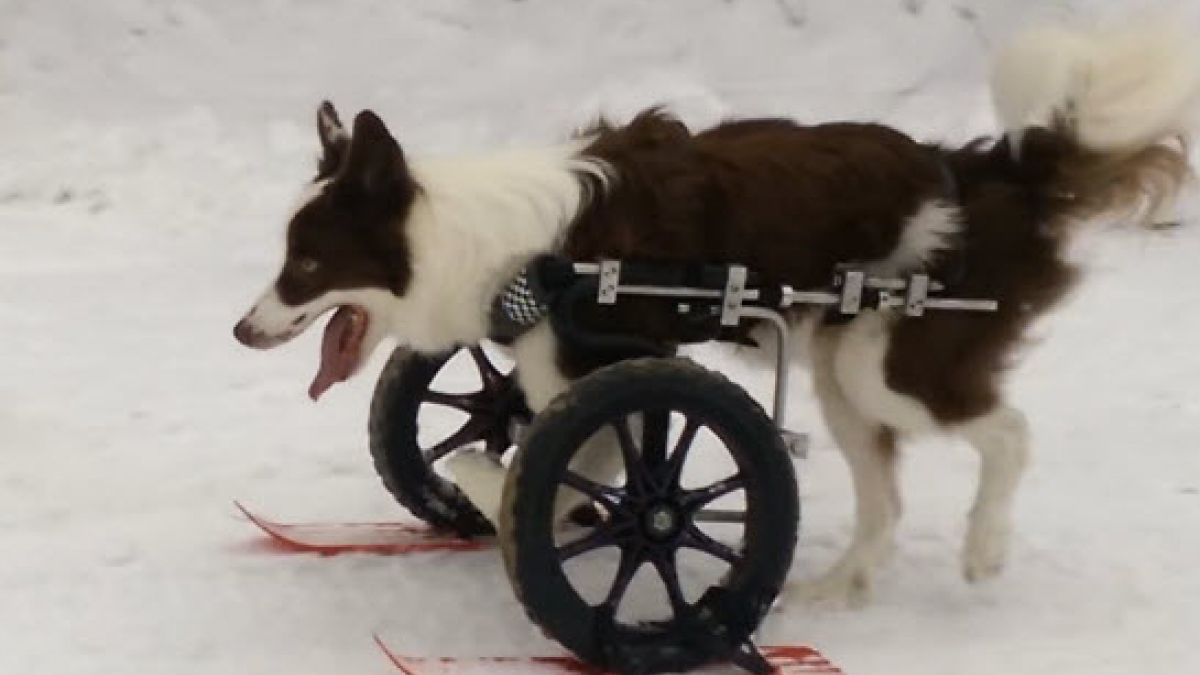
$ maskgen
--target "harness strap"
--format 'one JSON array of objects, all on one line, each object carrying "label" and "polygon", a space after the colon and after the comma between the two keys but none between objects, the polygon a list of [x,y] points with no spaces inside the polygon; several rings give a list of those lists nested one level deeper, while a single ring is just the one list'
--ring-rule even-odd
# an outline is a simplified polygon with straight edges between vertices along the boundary
[{"label": "harness strap", "polygon": [[561,289],[559,270],[549,268],[561,266],[554,264],[555,258],[545,255],[533,259],[512,279],[505,286],[494,299],[489,313],[490,323],[489,337],[504,342],[513,340],[531,329],[550,314],[550,307]]}]

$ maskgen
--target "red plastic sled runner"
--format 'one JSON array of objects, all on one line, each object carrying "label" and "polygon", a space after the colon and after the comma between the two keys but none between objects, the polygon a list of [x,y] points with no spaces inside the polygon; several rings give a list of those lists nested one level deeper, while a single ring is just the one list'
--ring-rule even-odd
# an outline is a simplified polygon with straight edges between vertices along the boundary
[{"label": "red plastic sled runner", "polygon": [[[607,675],[573,658],[561,656],[496,657],[412,657],[399,655],[390,650],[377,635],[375,640],[388,658],[405,675]],[[813,648],[799,646],[761,647],[762,653],[775,668],[774,675],[845,675]],[[715,664],[692,672],[705,675],[733,675],[741,672],[733,665]]]},{"label": "red plastic sled runner", "polygon": [[388,522],[368,523],[279,523],[258,516],[236,501],[235,506],[255,525],[279,545],[288,550],[333,555],[350,552],[367,552],[385,554],[398,554],[440,551],[463,551],[478,550],[489,546],[489,542],[463,539],[449,533],[436,531],[420,525]]}]

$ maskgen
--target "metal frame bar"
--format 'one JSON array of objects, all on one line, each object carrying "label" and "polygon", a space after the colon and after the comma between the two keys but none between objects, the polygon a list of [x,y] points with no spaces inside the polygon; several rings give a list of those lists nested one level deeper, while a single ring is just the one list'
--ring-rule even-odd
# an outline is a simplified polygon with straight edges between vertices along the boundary
[{"label": "metal frame bar", "polygon": [[[798,291],[786,286],[782,287],[778,308],[745,304],[762,299],[762,290],[745,288],[749,270],[740,265],[731,265],[724,290],[678,286],[624,285],[620,283],[621,261],[605,260],[598,263],[574,263],[575,273],[582,275],[598,275],[600,279],[597,303],[613,305],[621,295],[719,301],[721,326],[738,326],[744,318],[766,322],[774,327],[777,338],[775,361],[776,371],[772,409],[773,420],[781,432],[788,433],[785,427],[791,352],[791,327],[780,310],[796,305],[809,305],[840,308],[846,314],[853,315],[867,309],[882,310],[901,309],[906,316],[920,317],[928,310],[991,312],[998,310],[998,302],[991,300],[929,297],[929,293],[943,290],[944,286],[924,274],[914,274],[907,279],[868,276],[864,270],[847,267],[838,269],[833,291]],[[864,293],[867,289],[879,292],[877,299],[869,303]]]},{"label": "metal frame bar", "polygon": [[[724,290],[646,285],[620,285],[621,261],[606,260],[599,263],[574,263],[574,270],[579,275],[599,275],[598,304],[615,304],[620,295],[713,301],[719,303],[720,326],[738,326],[745,318],[767,323],[774,327],[777,338],[775,360],[776,368],[771,418],[793,456],[804,456],[808,438],[785,429],[792,343],[792,329],[781,311],[793,305],[809,305],[840,308],[843,313],[854,316],[864,309],[884,310],[900,309],[907,317],[921,317],[929,310],[996,311],[999,303],[992,300],[930,298],[929,293],[944,290],[943,286],[924,274],[913,274],[908,279],[872,277],[864,270],[846,266],[839,269],[834,280],[833,291],[797,291],[789,287],[782,287],[778,306],[770,307],[745,303],[761,300],[761,290],[745,288],[749,271],[742,265],[729,266]],[[713,522],[741,522],[746,515],[740,511],[710,510],[699,514],[702,520]],[[761,624],[755,630],[754,639],[761,638]]]},{"label": "metal frame bar", "polygon": [[791,329],[784,316],[778,311],[767,308],[751,306],[743,306],[740,311],[738,318],[745,317],[768,322],[775,328],[777,338],[776,351],[776,370],[772,409],[772,417],[777,427],[781,429],[785,428],[787,396],[789,382],[791,345]]},{"label": "metal frame bar", "polygon": [[687,287],[664,287],[644,285],[618,285],[617,292],[621,295],[630,295],[656,297],[685,298],[692,299],[720,299],[724,297],[724,293],[718,290]]}]

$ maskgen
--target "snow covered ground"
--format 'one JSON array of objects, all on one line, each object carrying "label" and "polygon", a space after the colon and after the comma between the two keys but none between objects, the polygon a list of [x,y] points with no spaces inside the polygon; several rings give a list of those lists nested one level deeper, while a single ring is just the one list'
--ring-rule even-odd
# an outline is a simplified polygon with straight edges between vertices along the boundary
[{"label": "snow covered ground", "polygon": [[[524,1],[446,0],[389,1],[7,0],[0,4],[0,528],[0,673],[223,673],[387,673],[369,638],[376,630],[402,651],[427,654],[552,653],[556,650],[524,619],[493,552],[397,558],[279,556],[262,547],[229,504],[235,497],[287,518],[404,518],[377,483],[365,451],[365,421],[374,372],[334,391],[316,408],[303,395],[316,356],[316,331],[277,353],[250,353],[234,343],[229,329],[274,270],[283,216],[314,163],[314,106],[330,96],[347,116],[365,106],[381,113],[411,153],[554,139],[604,111],[617,116],[662,101],[699,125],[729,114],[781,114],[811,120],[845,117],[893,122],[924,138],[954,141],[993,130],[983,83],[987,49],[1030,13],[1063,14],[1068,5],[1000,0],[883,0],[834,3],[799,0]],[[1018,506],[1016,547],[1005,577],[972,587],[959,578],[957,555],[977,460],[951,443],[924,443],[906,453],[907,508],[898,555],[881,577],[873,605],[856,612],[789,607],[766,626],[766,641],[813,643],[853,675],[1054,673],[1060,675],[1200,672],[1194,641],[1200,627],[1200,365],[1199,283],[1200,224],[1160,233],[1108,232],[1080,244],[1093,274],[1068,306],[1047,323],[1013,387],[1035,426],[1036,456]],[[847,539],[851,515],[846,472],[798,384],[793,420],[816,432],[816,451],[801,467],[805,520],[795,573],[803,577],[824,567]],[[767,379],[709,351],[702,355],[765,394]],[[1083,16],[1129,2],[1071,3]]]}]

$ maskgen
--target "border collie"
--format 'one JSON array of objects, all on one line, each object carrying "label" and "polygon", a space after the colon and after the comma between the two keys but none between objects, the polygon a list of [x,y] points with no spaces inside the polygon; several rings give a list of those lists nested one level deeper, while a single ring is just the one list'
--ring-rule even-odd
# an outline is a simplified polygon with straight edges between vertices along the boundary
[{"label": "border collie", "polygon": [[[1027,420],[1003,394],[1002,379],[1029,323],[1060,300],[1077,276],[1063,248],[1085,221],[1155,212],[1189,176],[1183,134],[1200,98],[1200,62],[1188,55],[1189,39],[1178,26],[1163,23],[1100,29],[1039,28],[1021,35],[998,55],[990,83],[1003,135],[954,148],[922,144],[886,126],[845,122],[808,126],[781,119],[740,119],[696,133],[660,110],[645,111],[623,127],[602,124],[565,145],[452,159],[409,158],[376,114],[364,110],[346,130],[329,102],[319,107],[320,167],[287,228],[285,260],[277,277],[234,329],[238,341],[263,350],[288,341],[332,309],[312,397],[354,374],[386,335],[420,351],[436,352],[485,339],[495,294],[533,257],[552,252],[581,262],[606,258],[743,264],[768,281],[801,289],[825,286],[838,263],[855,262],[878,274],[929,273],[954,296],[997,299],[1000,310],[989,314],[946,312],[913,319],[888,311],[867,311],[844,323],[825,322],[811,312],[796,311],[794,320],[815,319],[810,353],[816,393],[827,424],[850,466],[856,495],[856,526],[847,552],[825,575],[800,587],[800,596],[855,603],[866,599],[873,573],[889,550],[901,508],[897,480],[897,439],[939,431],[960,434],[982,455],[981,472],[962,557],[963,574],[972,581],[997,575],[1006,559],[1013,497],[1029,455]],[[543,323],[512,344],[521,384],[534,411],[541,409],[598,361],[559,342]],[[465,452],[454,466],[457,479],[481,508],[499,509],[494,471]],[[675,344],[668,324],[639,319],[617,328],[642,332],[667,348]]]}]

